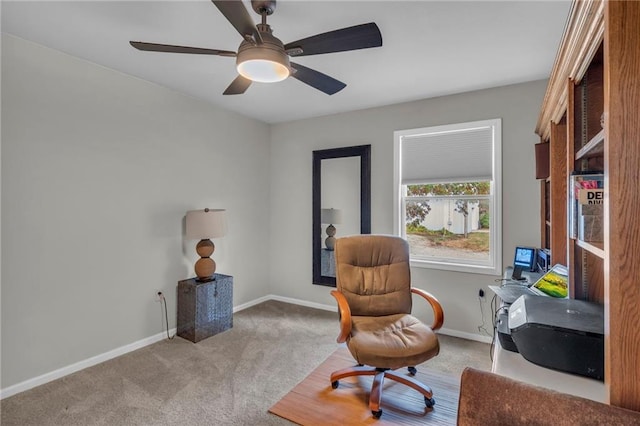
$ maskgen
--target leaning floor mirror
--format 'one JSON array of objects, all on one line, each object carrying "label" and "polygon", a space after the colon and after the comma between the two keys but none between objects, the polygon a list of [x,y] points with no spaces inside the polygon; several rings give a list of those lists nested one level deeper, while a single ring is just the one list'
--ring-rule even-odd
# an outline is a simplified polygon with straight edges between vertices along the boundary
[{"label": "leaning floor mirror", "polygon": [[369,234],[371,230],[371,145],[355,146],[313,151],[313,242],[313,284],[336,286],[334,246],[335,239],[343,236],[359,234]]}]

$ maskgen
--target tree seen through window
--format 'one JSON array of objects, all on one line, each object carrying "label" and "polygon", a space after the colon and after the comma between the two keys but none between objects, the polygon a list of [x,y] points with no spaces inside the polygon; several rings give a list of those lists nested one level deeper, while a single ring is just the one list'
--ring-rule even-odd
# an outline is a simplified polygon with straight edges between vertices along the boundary
[{"label": "tree seen through window", "polygon": [[[419,238],[425,240],[420,246],[430,245],[481,253],[489,251],[489,226],[490,222],[489,201],[485,197],[490,195],[491,182],[479,182],[449,183],[410,185],[406,186],[405,222],[407,235],[411,235],[414,240]],[[451,217],[442,219],[430,218],[429,214],[436,205],[441,216],[440,210],[448,211],[450,216],[454,212],[462,217],[457,221],[463,225],[455,227]],[[468,216],[473,213],[472,219]]]}]

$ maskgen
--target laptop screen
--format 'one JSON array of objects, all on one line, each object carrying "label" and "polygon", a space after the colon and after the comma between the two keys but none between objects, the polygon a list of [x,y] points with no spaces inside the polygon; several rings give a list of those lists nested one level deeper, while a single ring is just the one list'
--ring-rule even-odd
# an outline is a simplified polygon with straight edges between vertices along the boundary
[{"label": "laptop screen", "polygon": [[535,249],[528,247],[516,247],[515,251],[514,262],[514,269],[519,268],[524,271],[533,271],[535,264]]},{"label": "laptop screen", "polygon": [[531,290],[538,294],[559,298],[568,298],[568,271],[566,266],[560,264],[556,264],[530,287]]}]

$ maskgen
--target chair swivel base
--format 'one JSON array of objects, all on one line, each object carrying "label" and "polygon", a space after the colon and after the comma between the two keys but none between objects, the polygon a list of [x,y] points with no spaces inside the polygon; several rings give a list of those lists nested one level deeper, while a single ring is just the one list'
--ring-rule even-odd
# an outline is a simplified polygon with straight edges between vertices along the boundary
[{"label": "chair swivel base", "polygon": [[[374,376],[372,387],[369,398],[369,407],[374,417],[379,419],[383,412],[380,407],[381,403],[383,382],[387,378],[407,386],[419,392],[424,396],[425,404],[426,408],[432,408],[435,403],[432,389],[428,386],[418,381],[412,377],[398,374],[392,370],[360,365],[346,368],[332,373],[330,378],[332,387],[334,389],[338,388],[340,379],[355,376]],[[411,376],[415,375],[417,371],[414,367],[408,367]]]}]

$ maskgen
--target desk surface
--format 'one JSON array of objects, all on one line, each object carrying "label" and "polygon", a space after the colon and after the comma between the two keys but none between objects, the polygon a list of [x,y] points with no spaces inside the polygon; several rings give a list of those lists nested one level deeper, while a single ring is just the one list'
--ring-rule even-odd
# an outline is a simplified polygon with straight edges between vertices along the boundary
[{"label": "desk surface", "polygon": [[[531,384],[601,402],[606,402],[606,390],[604,382],[589,378],[553,370],[534,364],[527,360],[519,353],[508,351],[502,348],[496,336],[493,355],[492,372]],[[536,281],[543,274],[535,272],[523,272],[522,276],[527,278],[526,282],[520,282],[525,285]],[[507,282],[514,282],[507,279],[512,275],[512,267],[506,267],[503,277]]]},{"label": "desk surface", "polygon": [[557,371],[536,365],[528,361],[518,353],[507,351],[501,347],[498,338],[496,342],[493,354],[492,372],[517,380],[531,384],[565,393],[571,394],[601,402],[606,402],[606,391],[604,382],[589,378]]},{"label": "desk surface", "polygon": [[544,273],[538,272],[523,271],[521,275],[526,280],[516,281],[510,279],[512,275],[513,271],[513,266],[507,266],[503,274],[503,284],[508,283],[527,285],[535,283]]}]

